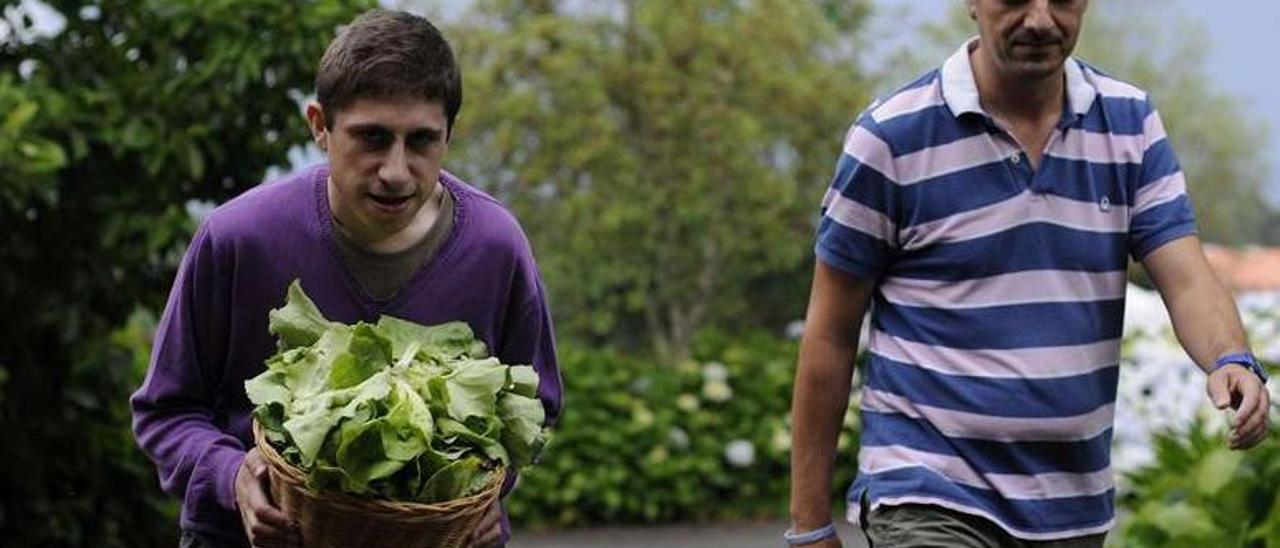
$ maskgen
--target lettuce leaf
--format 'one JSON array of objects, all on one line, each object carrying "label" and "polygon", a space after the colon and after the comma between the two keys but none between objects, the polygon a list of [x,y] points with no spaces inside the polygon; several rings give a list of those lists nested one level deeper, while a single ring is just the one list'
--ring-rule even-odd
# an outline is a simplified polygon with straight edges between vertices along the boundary
[{"label": "lettuce leaf", "polygon": [[538,376],[530,365],[508,366],[489,356],[486,346],[463,321],[427,326],[384,315],[375,323],[344,324],[327,320],[296,281],[290,285],[285,305],[269,314],[269,330],[278,337],[278,352],[266,361],[266,371],[245,382],[245,390],[268,439],[287,460],[306,472],[311,487],[393,499],[439,502],[473,494],[487,484],[499,463],[517,467],[532,463],[546,442],[545,413],[537,396]]}]

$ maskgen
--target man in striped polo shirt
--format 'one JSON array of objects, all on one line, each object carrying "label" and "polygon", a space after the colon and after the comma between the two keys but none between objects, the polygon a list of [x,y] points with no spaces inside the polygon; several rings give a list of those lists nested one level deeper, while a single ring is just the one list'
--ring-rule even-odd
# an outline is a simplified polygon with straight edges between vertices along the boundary
[{"label": "man in striped polo shirt", "polygon": [[863,314],[872,311],[861,405],[863,427],[857,477],[849,491],[850,517],[860,520],[873,546],[1100,546],[1113,521],[1114,482],[1109,466],[1128,256],[1142,262],[1169,308],[1177,336],[1188,353],[1208,374],[1207,393],[1216,407],[1238,410],[1228,442],[1232,448],[1251,448],[1268,432],[1265,375],[1249,353],[1235,303],[1208,268],[1197,237],[1181,171],[1158,115],[1144,92],[1070,57],[1088,0],[967,0],[980,35],[962,46],[943,66],[866,109],[848,133],[818,229],[815,272],[798,366],[793,405],[792,528],[784,536],[791,545],[837,546],[827,495]]}]

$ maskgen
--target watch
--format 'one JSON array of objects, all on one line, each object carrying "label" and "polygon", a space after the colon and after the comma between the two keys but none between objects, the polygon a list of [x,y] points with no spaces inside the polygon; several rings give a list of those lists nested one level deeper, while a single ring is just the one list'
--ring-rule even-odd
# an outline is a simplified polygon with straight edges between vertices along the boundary
[{"label": "watch", "polygon": [[1216,360],[1214,371],[1229,364],[1238,364],[1258,375],[1264,384],[1268,381],[1268,375],[1266,370],[1253,354],[1249,352],[1242,352],[1224,355]]}]

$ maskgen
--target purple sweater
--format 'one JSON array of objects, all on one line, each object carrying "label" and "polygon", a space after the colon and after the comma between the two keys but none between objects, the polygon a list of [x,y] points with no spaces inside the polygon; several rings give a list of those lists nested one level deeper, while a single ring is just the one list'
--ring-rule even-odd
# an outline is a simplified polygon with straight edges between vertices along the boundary
[{"label": "purple sweater", "polygon": [[245,544],[233,488],[236,472],[252,443],[250,406],[243,382],[265,370],[264,360],[274,353],[276,341],[268,331],[268,311],[283,305],[288,284],[296,278],[327,318],[346,323],[373,321],[385,314],[425,324],[464,320],[504,364],[532,364],[541,379],[539,391],[550,424],[560,414],[562,385],[555,354],[552,325],[538,271],[527,240],[512,214],[490,197],[445,172],[441,180],[456,198],[455,227],[436,255],[389,300],[377,302],[367,295],[346,267],[335,244],[326,191],[327,165],[319,165],[251,190],[214,210],[197,231],[180,267],[158,327],[147,378],[131,399],[134,432],[142,449],[157,465],[162,489],[182,498],[181,528],[236,544]]}]

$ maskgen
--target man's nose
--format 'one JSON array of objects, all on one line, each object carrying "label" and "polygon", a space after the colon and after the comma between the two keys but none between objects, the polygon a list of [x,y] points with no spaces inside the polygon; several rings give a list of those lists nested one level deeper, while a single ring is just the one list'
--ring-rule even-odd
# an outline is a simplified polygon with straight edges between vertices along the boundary
[{"label": "man's nose", "polygon": [[1023,27],[1036,32],[1043,32],[1051,30],[1054,26],[1052,11],[1050,0],[1033,0],[1027,4],[1027,11],[1023,20]]},{"label": "man's nose", "polygon": [[391,147],[379,168],[378,175],[381,180],[388,184],[398,187],[411,183],[411,178],[409,170],[407,152],[404,142],[396,141]]}]

